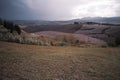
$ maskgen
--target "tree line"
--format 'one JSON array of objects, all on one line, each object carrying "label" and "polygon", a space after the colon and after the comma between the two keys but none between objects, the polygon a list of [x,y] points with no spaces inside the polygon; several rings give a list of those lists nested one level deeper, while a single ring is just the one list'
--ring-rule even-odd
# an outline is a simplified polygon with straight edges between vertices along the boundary
[{"label": "tree line", "polygon": [[12,32],[15,31],[20,35],[21,34],[21,30],[19,26],[20,25],[14,24],[14,23],[10,21],[4,20],[0,18],[0,25],[3,25],[10,33],[14,33]]}]

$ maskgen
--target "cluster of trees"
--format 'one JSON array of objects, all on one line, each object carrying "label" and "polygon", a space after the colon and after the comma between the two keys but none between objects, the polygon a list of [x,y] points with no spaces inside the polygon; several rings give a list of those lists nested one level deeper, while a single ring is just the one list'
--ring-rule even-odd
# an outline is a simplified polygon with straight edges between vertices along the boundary
[{"label": "cluster of trees", "polygon": [[3,21],[0,17],[0,25],[3,25]]},{"label": "cluster of trees", "polygon": [[116,46],[120,46],[120,37],[117,37],[116,36],[115,41]]},{"label": "cluster of trees", "polygon": [[[76,46],[80,46],[80,44],[85,44],[85,42],[84,41],[80,41],[77,39],[72,35],[60,35],[55,37],[57,38],[55,40],[59,42],[58,45],[62,46],[67,45]],[[51,43],[51,45],[55,45],[57,44]]]},{"label": "cluster of trees", "polygon": [[11,32],[9,33],[13,33],[13,31],[15,31],[20,35],[21,34],[21,30],[19,26],[16,24],[15,24],[12,22],[0,19],[0,25],[2,25],[9,31]]},{"label": "cluster of trees", "polygon": [[74,22],[74,24],[79,24],[79,22]]}]

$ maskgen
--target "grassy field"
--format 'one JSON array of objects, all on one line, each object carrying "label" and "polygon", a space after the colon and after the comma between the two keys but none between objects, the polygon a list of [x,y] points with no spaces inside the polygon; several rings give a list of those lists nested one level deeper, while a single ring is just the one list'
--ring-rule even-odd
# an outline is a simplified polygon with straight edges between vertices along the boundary
[{"label": "grassy field", "polygon": [[0,40],[0,80],[120,80],[120,48],[89,48],[69,47],[58,47],[52,46],[54,47],[48,46],[40,46],[30,45],[18,44],[14,43],[2,42]]}]

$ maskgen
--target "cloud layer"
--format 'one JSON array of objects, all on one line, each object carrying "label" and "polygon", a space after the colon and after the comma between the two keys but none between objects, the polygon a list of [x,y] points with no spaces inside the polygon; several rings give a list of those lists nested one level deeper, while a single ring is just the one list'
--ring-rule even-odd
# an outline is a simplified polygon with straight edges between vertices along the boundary
[{"label": "cloud layer", "polygon": [[11,19],[9,20],[14,19],[12,20],[17,19],[32,19],[34,16],[34,14],[33,14],[31,9],[27,6],[26,5],[22,0],[1,0],[0,3],[0,17],[6,19]]},{"label": "cloud layer", "polygon": [[0,5],[0,17],[3,17],[7,19],[32,19],[49,20],[64,20],[76,18],[91,17],[111,17],[120,16],[120,1],[118,0],[1,0]]}]

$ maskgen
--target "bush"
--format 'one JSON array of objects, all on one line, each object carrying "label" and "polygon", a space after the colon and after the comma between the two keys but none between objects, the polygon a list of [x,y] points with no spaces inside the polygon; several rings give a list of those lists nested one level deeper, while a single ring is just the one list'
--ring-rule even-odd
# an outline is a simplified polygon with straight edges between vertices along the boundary
[{"label": "bush", "polygon": [[56,46],[68,46],[69,44],[65,42],[57,42],[53,44]]},{"label": "bush", "polygon": [[73,35],[60,35],[62,36],[57,36],[56,39],[58,41],[66,44],[67,42],[67,46],[69,43],[69,45],[74,46],[78,46],[82,43],[80,41],[76,39]]},{"label": "bush", "polygon": [[118,46],[120,45],[120,37],[116,37],[115,40],[115,45]]},{"label": "bush", "polygon": [[80,24],[78,22],[74,22],[74,24]]},{"label": "bush", "polygon": [[21,34],[21,30],[19,26],[17,25],[15,25],[14,28],[15,32],[16,30],[19,35]]},{"label": "bush", "polygon": [[0,20],[0,25],[3,25],[3,21],[1,17]]},{"label": "bush", "polygon": [[51,40],[50,45],[53,46],[54,46],[53,42]]}]

